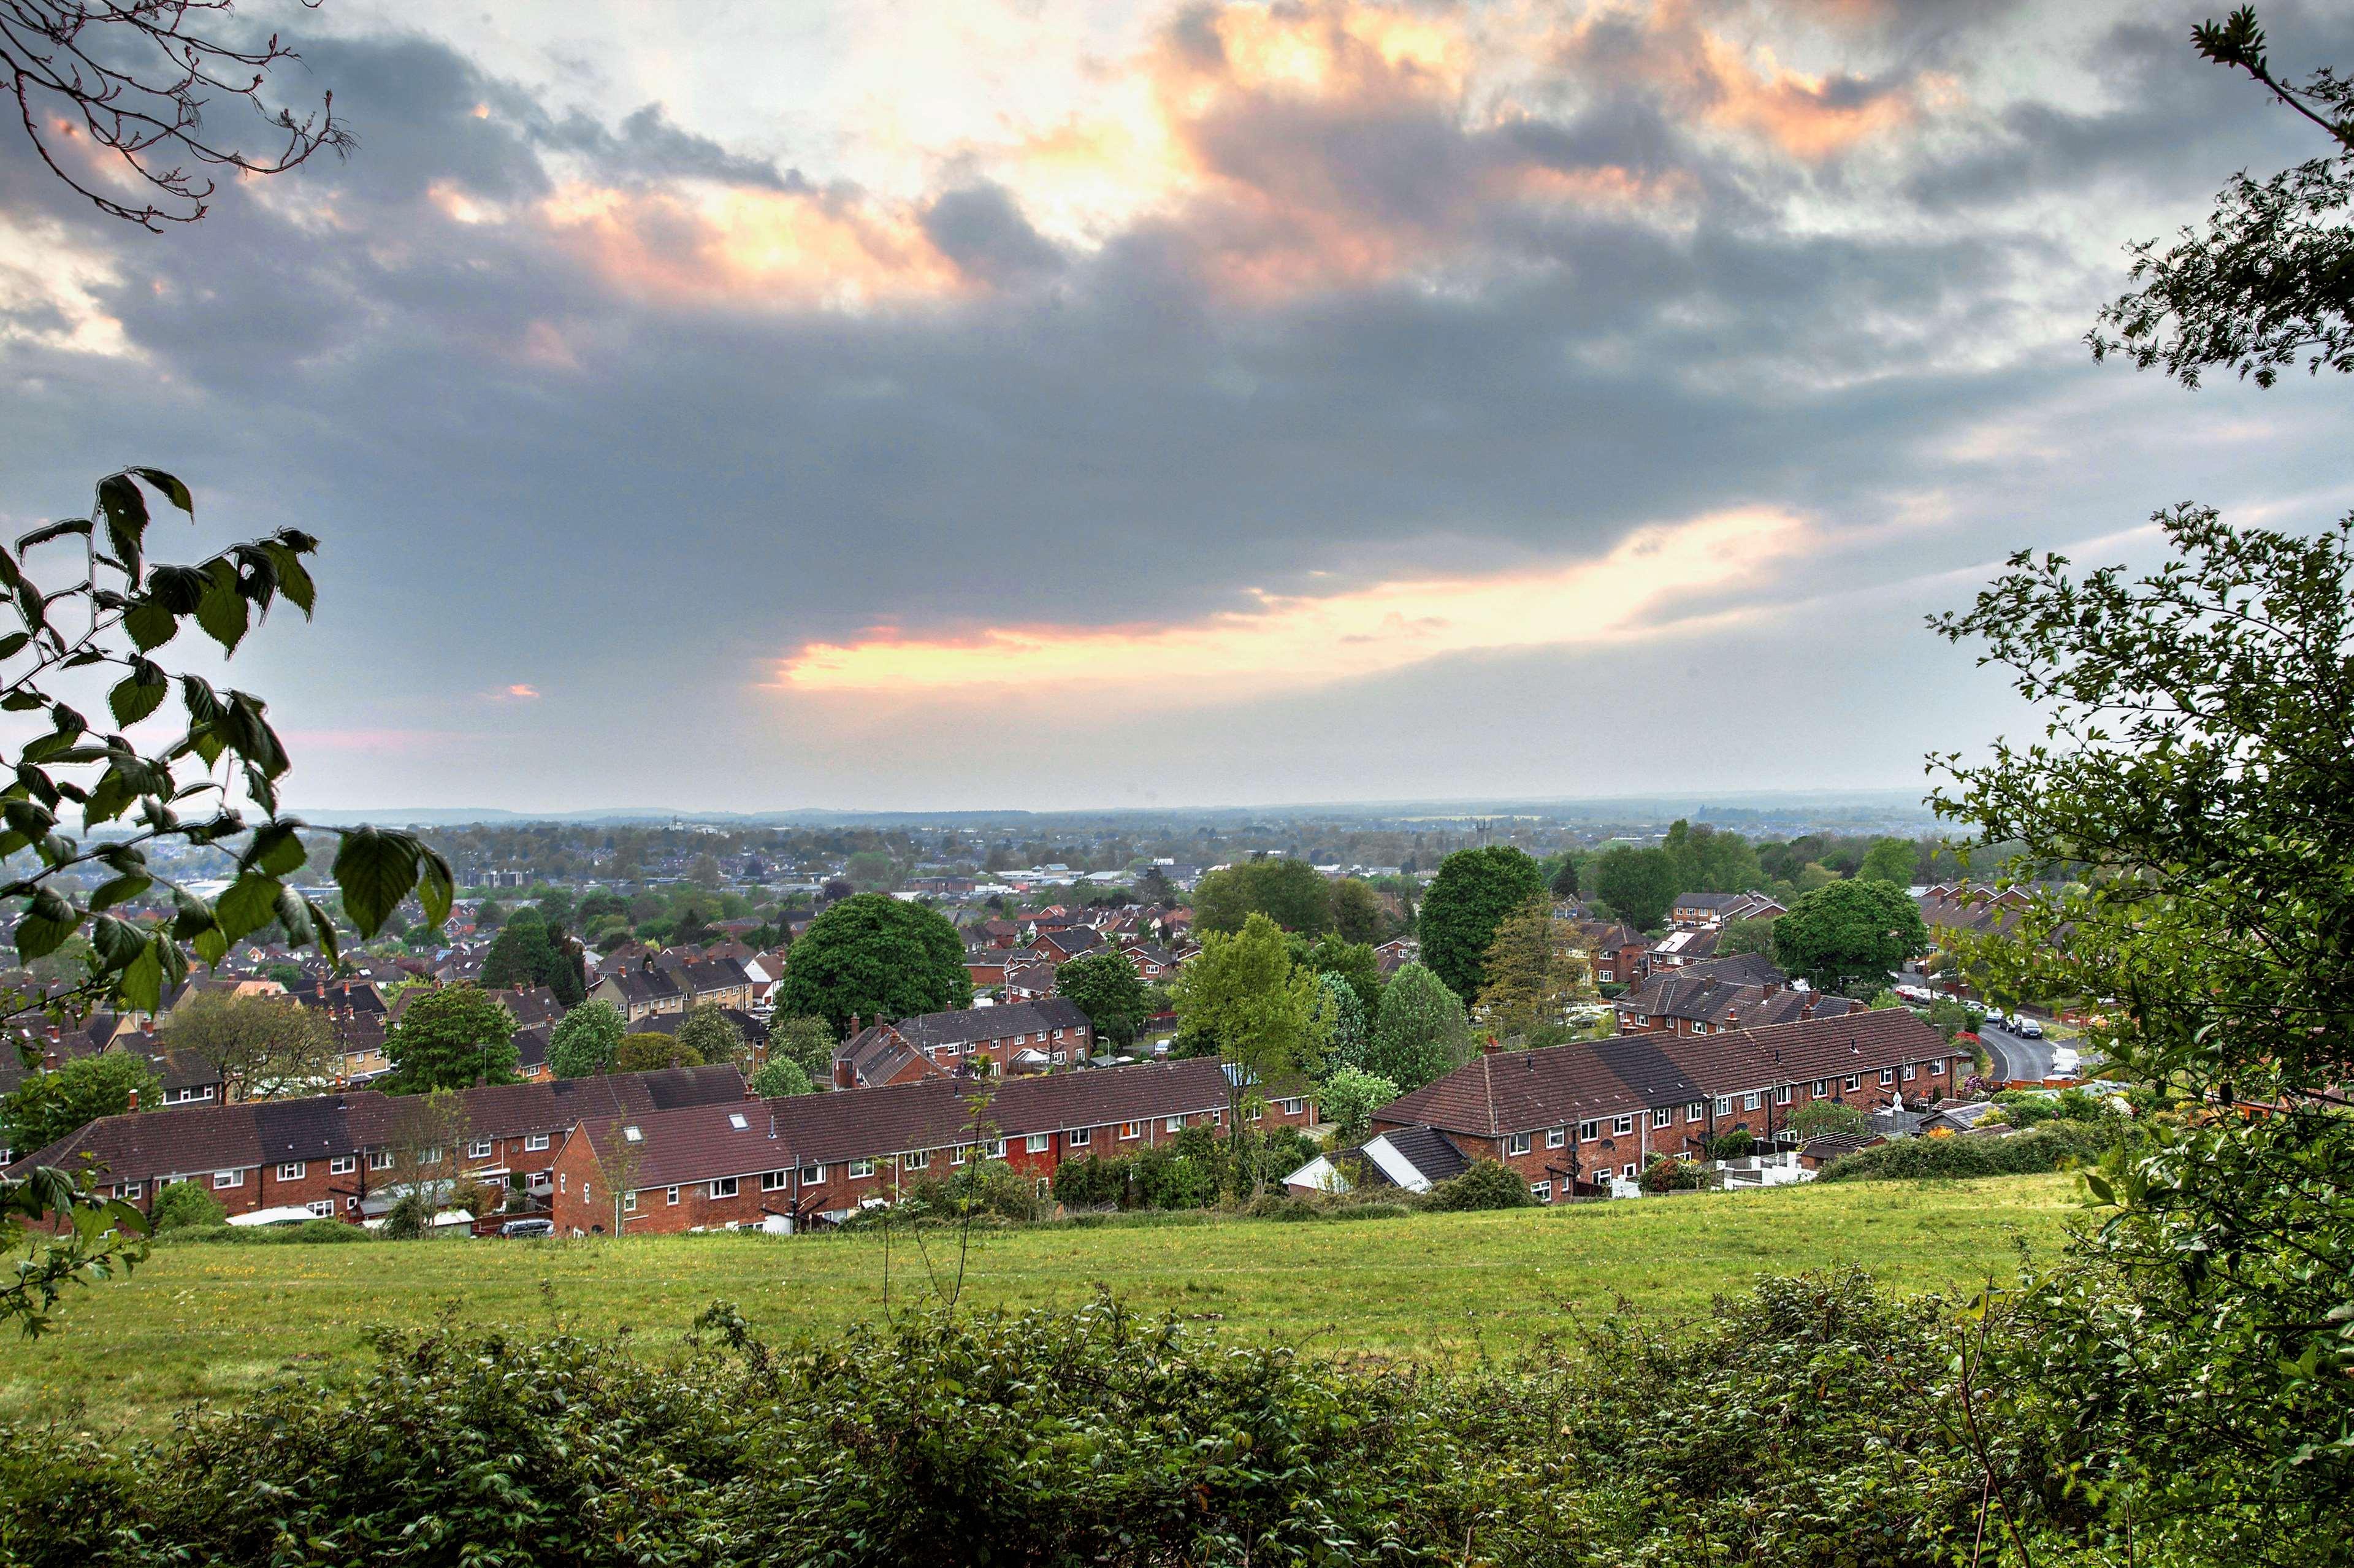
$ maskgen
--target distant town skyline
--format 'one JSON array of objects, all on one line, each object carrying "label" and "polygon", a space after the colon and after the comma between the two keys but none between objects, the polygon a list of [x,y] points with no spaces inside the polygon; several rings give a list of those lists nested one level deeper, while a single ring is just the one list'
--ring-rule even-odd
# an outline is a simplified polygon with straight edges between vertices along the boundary
[{"label": "distant town skyline", "polygon": [[[1923,629],[2024,546],[2092,562],[2151,558],[2150,512],[2197,499],[2243,523],[2310,529],[2354,505],[2336,471],[2343,426],[2306,376],[2198,390],[2091,360],[2081,336],[2125,283],[2126,245],[2200,221],[2227,176],[2315,156],[2312,130],[2184,47],[2208,5],[1707,0],[1515,5],[1403,4],[536,6],[335,0],[239,8],[302,51],[273,92],[334,95],[356,149],[223,190],[202,224],[154,236],[97,214],[14,139],[0,148],[0,525],[16,533],[83,506],[100,472],[153,461],[196,488],[201,543],[293,525],[323,538],[315,621],[281,610],[225,673],[265,695],[297,761],[289,799],[317,809],[585,810],[650,799],[705,810],[1103,809],[1923,787],[1921,757],[2036,728],[1999,676]],[[2311,2],[2264,8],[2275,57],[2303,67],[2354,55],[2354,14]]]}]

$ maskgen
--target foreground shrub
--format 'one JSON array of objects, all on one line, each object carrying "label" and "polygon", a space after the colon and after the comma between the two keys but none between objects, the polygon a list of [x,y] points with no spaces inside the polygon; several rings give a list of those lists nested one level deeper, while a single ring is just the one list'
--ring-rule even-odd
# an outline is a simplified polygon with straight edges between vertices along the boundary
[{"label": "foreground shrub", "polygon": [[154,1200],[151,1216],[154,1232],[159,1234],[192,1226],[219,1225],[226,1222],[227,1211],[222,1203],[194,1181],[177,1181],[161,1189]]},{"label": "foreground shrub", "polygon": [[1525,1181],[1513,1171],[1495,1161],[1480,1160],[1452,1180],[1436,1184],[1426,1197],[1425,1207],[1437,1212],[1458,1212],[1508,1209],[1532,1206],[1535,1202]]},{"label": "foreground shrub", "polygon": [[1956,1179],[2048,1172],[2093,1162],[2117,1140],[2113,1127],[2056,1120],[2028,1131],[2001,1136],[1979,1135],[1904,1139],[1870,1148],[1839,1159],[1823,1169],[1819,1181],[1928,1179]]},{"label": "foreground shrub", "polygon": [[378,1237],[363,1227],[331,1219],[320,1218],[291,1225],[266,1227],[239,1227],[224,1224],[182,1227],[165,1238],[166,1245],[342,1245],[374,1242]]}]

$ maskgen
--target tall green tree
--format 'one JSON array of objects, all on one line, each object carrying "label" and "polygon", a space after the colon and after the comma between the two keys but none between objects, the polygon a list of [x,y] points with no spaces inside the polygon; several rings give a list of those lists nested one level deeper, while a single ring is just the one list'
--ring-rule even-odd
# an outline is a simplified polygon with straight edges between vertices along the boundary
[{"label": "tall green tree", "polygon": [[1345,942],[1368,945],[1388,939],[1390,918],[1380,894],[1361,878],[1344,877],[1329,885],[1329,897],[1333,933]]},{"label": "tall green tree", "polygon": [[1249,1097],[1298,1074],[1313,1074],[1320,1067],[1330,1028],[1317,980],[1294,965],[1284,932],[1265,914],[1253,914],[1238,933],[1209,932],[1200,953],[1179,970],[1171,989],[1181,1027],[1190,1035],[1213,1044],[1230,1067],[1231,1102],[1237,1117]]},{"label": "tall green tree", "polygon": [[525,906],[509,916],[485,955],[479,980],[484,990],[525,989],[545,983],[554,972],[557,959],[543,919],[535,906]]},{"label": "tall green tree", "polygon": [[1523,1038],[1541,1027],[1563,1022],[1567,1007],[1589,988],[1590,972],[1584,959],[1574,953],[1565,923],[1554,918],[1549,894],[1533,896],[1500,924],[1482,962],[1487,983],[1478,1001],[1480,1022],[1500,1039]]},{"label": "tall green tree", "polygon": [[1331,928],[1332,922],[1331,885],[1308,862],[1271,857],[1221,868],[1204,875],[1194,891],[1192,903],[1197,931],[1230,933],[1240,930],[1252,914],[1263,914],[1285,930],[1314,936]]},{"label": "tall green tree", "polygon": [[1116,950],[1085,955],[1064,963],[1055,972],[1055,991],[1079,1008],[1087,1016],[1100,1040],[1122,1049],[1132,1044],[1150,1013],[1146,987],[1129,958]]},{"label": "tall green tree", "polygon": [[1886,987],[1889,974],[1928,949],[1928,935],[1918,908],[1902,887],[1877,882],[1841,879],[1801,896],[1775,924],[1774,940],[1776,963],[1820,990],[1867,997]]},{"label": "tall green tree", "polygon": [[779,1016],[771,1021],[768,1054],[770,1060],[785,1059],[797,1063],[816,1085],[831,1085],[832,1057],[840,1038],[825,1019],[807,1016],[787,1018]]},{"label": "tall green tree", "polygon": [[517,1082],[519,1055],[513,1040],[517,1022],[507,1008],[472,983],[457,983],[418,995],[387,1035],[385,1052],[394,1069],[382,1085],[390,1093],[410,1095]]},{"label": "tall green tree", "polygon": [[1544,893],[1544,880],[1537,863],[1515,846],[1493,845],[1454,853],[1446,858],[1426,895],[1420,915],[1422,960],[1458,997],[1477,996],[1484,983],[1483,959],[1500,924],[1532,897]]},{"label": "tall green tree", "polygon": [[113,1049],[68,1061],[57,1068],[30,1075],[0,1103],[0,1130],[18,1159],[37,1152],[100,1118],[160,1106],[163,1086],[144,1057],[130,1051]]},{"label": "tall green tree", "polygon": [[1329,932],[1310,942],[1295,935],[1289,939],[1294,962],[1313,974],[1335,976],[1353,991],[1361,1012],[1369,1019],[1377,1011],[1384,982],[1376,951],[1368,945],[1345,941],[1336,933]]},{"label": "tall green tree", "polygon": [[676,1037],[680,1044],[705,1063],[736,1063],[741,1065],[748,1060],[749,1047],[740,1027],[720,1008],[698,1005],[690,1009],[680,1023]]},{"label": "tall green tree", "polygon": [[1325,994],[1325,1011],[1330,1022],[1324,1065],[1328,1073],[1362,1065],[1369,1044],[1368,1015],[1355,989],[1338,973],[1321,972],[1316,977]]},{"label": "tall green tree", "polygon": [[749,1075],[747,1086],[761,1098],[783,1097],[811,1094],[816,1090],[811,1076],[799,1062],[790,1058],[773,1055]]},{"label": "tall green tree", "polygon": [[948,920],[933,909],[878,894],[858,894],[828,906],[790,950],[785,975],[776,988],[777,1008],[781,1014],[822,1016],[840,1036],[854,1015],[869,1023],[970,1005],[972,992],[960,937]]},{"label": "tall green tree", "polygon": [[185,993],[163,1021],[164,1040],[169,1048],[203,1061],[220,1075],[226,1100],[250,1100],[313,1094],[335,1081],[343,1065],[342,1051],[331,1020],[322,1009],[302,1007],[280,996],[237,996],[217,991]]},{"label": "tall green tree", "polygon": [[1387,986],[1365,1055],[1364,1070],[1397,1084],[1401,1092],[1411,1092],[1469,1062],[1473,1048],[1469,1025],[1461,1001],[1431,969],[1417,962],[1401,967]]},{"label": "tall green tree", "polygon": [[1595,867],[1594,895],[1613,916],[1638,930],[1655,931],[1662,926],[1678,893],[1674,866],[1663,849],[1617,845],[1605,852]]},{"label": "tall green tree", "polygon": [[1911,885],[1917,857],[1915,846],[1908,841],[1894,837],[1881,837],[1873,840],[1863,859],[1857,876],[1861,880],[1893,885],[1901,887]]},{"label": "tall green tree", "polygon": [[552,1028],[546,1056],[550,1071],[558,1078],[586,1077],[612,1071],[618,1047],[626,1033],[626,1021],[620,1010],[601,1000],[587,1001],[567,1012]]}]

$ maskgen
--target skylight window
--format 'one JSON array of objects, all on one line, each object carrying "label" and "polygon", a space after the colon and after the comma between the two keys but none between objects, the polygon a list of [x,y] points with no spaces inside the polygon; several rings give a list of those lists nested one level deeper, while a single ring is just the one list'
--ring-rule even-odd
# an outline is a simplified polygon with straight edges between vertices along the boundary
[{"label": "skylight window", "polygon": [[748,1129],[748,1124],[746,1117],[740,1113],[731,1113],[728,1119],[732,1128],[738,1130]]},{"label": "skylight window", "polygon": [[642,1141],[642,1130],[638,1126],[631,1125],[624,1128],[623,1134],[626,1140],[633,1143]]}]

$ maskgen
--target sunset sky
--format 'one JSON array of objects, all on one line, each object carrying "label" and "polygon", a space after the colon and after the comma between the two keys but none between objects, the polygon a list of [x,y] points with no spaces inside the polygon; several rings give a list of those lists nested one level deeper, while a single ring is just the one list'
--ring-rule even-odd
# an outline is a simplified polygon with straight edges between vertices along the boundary
[{"label": "sunset sky", "polygon": [[[1996,676],[1922,629],[2019,546],[2146,560],[2150,511],[2185,499],[2299,529],[2345,512],[2343,388],[2216,383],[2198,393],[2089,357],[2081,336],[2124,281],[2124,245],[2200,219],[2226,176],[2317,156],[2319,135],[2186,48],[2209,5],[1702,0],[1580,4],[561,4],[245,5],[305,57],[272,90],[299,104],[328,87],[359,142],[350,157],[226,190],[202,225],[153,236],[101,216],[39,168],[18,132],[0,137],[0,517],[11,534],[88,504],[90,482],[128,461],[169,467],[196,489],[202,527],[157,552],[296,524],[323,537],[318,619],[273,618],[228,673],[267,697],[294,755],[296,806],[1042,808],[1905,786],[1922,757],[2031,726]],[[2264,15],[2282,67],[2354,66],[2354,10],[2274,3]]]}]

